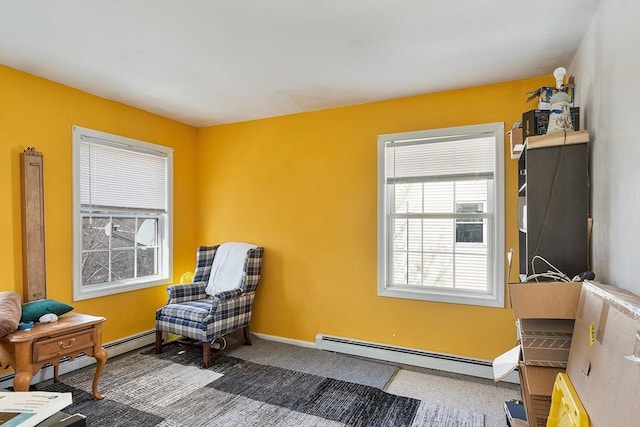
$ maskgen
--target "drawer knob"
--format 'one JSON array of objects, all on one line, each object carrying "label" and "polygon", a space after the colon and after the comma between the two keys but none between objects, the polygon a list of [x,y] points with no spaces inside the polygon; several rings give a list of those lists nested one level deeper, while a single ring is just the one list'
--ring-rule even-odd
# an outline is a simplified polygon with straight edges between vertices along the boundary
[{"label": "drawer knob", "polygon": [[70,338],[72,339],[69,339],[67,344],[66,344],[62,341],[61,340],[58,344],[61,349],[67,349],[73,346],[74,342],[75,342],[75,338]]}]

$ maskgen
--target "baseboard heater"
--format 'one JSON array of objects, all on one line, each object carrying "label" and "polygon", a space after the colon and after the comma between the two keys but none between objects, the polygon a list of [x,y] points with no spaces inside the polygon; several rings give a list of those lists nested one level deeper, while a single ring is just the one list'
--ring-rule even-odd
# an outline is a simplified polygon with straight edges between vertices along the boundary
[{"label": "baseboard heater", "polygon": [[[489,361],[420,350],[365,341],[318,334],[316,338],[316,346],[320,349],[385,361],[455,373],[493,379],[492,363]],[[503,381],[519,384],[517,372],[511,372]]]},{"label": "baseboard heater", "polygon": [[[127,352],[135,350],[151,344],[155,342],[155,330],[149,330],[141,333],[103,344],[104,347],[108,354],[108,358],[111,358]],[[81,354],[73,360],[69,358],[62,359],[62,362],[59,367],[59,373],[64,374],[90,365],[95,364],[95,358]],[[53,378],[53,365],[47,364],[37,373],[33,377],[32,384],[38,383]],[[10,373],[5,375],[0,376],[0,388],[12,387],[13,383],[14,373]],[[108,360],[107,361],[107,370],[108,368]]]}]

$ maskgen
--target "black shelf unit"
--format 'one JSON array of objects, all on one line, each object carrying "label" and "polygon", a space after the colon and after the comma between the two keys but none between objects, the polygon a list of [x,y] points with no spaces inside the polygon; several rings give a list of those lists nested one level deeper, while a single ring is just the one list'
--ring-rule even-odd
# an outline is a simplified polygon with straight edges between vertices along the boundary
[{"label": "black shelf unit", "polygon": [[[537,147],[526,145],[519,159],[518,208],[520,280],[526,282],[525,278],[533,274],[532,261],[536,255],[542,257],[570,278],[589,269],[588,226],[589,207],[588,156],[588,144],[586,142]],[[551,270],[546,263],[535,259],[535,273],[543,273]],[[554,279],[539,278],[538,281],[549,281]]]}]

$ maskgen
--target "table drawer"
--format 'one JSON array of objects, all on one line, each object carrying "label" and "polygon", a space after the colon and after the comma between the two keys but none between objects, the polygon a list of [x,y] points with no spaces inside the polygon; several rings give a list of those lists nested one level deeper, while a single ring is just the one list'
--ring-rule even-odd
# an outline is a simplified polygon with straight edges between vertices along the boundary
[{"label": "table drawer", "polygon": [[45,361],[50,359],[84,351],[90,355],[94,354],[92,350],[95,343],[95,338],[94,329],[88,329],[71,333],[34,342],[33,347],[33,363]]}]

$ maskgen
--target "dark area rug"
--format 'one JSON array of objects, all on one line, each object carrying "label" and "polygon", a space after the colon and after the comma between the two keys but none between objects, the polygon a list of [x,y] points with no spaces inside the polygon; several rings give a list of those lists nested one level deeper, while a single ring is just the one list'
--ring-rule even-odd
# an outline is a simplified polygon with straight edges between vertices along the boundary
[{"label": "dark area rug", "polygon": [[384,389],[393,378],[399,368],[396,364],[349,355],[283,343],[252,336],[252,346],[241,346],[229,353],[231,356],[259,364],[274,366],[360,384],[368,385],[377,388]]},{"label": "dark area rug", "polygon": [[199,426],[422,426],[449,427],[484,427],[484,415],[426,403],[416,399],[393,395],[374,387],[252,362],[224,355],[213,361],[209,369],[201,369],[200,350],[177,344],[166,345],[162,354],[155,356],[151,348],[110,359],[100,380],[100,391],[107,396],[103,401],[96,401],[90,393],[93,376],[93,366],[61,376],[61,383],[44,382],[38,385],[39,390],[69,392],[73,394],[73,403],[65,412],[86,414],[89,426],[156,426],[160,427]]}]

